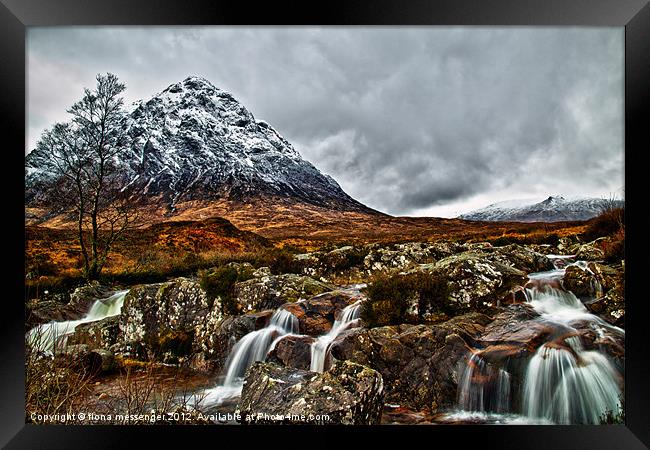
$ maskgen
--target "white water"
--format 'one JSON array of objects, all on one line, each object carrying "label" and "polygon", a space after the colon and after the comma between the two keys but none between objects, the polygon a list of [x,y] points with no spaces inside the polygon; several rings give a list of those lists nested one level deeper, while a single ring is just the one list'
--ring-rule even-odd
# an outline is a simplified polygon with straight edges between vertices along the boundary
[{"label": "white water", "polygon": [[[530,359],[522,375],[523,385],[520,394],[520,412],[524,421],[535,423],[580,424],[597,424],[607,411],[618,412],[621,393],[621,375],[606,355],[596,350],[585,350],[578,336],[571,336],[559,342],[548,342],[540,347]],[[568,257],[555,257],[555,270],[528,275],[533,285],[525,290],[528,301],[540,315],[538,321],[561,327],[568,332],[575,331],[572,325],[587,323],[601,338],[609,338],[613,335],[624,337],[624,330],[611,325],[589,312],[580,300],[572,293],[561,289],[561,282],[567,265],[576,265],[586,270],[586,264],[580,261],[567,264]],[[462,419],[481,418],[494,423],[512,423],[511,398],[511,375],[503,368],[491,365],[482,360],[479,353],[472,355],[459,381],[458,405],[461,410],[450,414],[445,417]],[[599,284],[592,284],[593,295],[600,295],[602,291]]]},{"label": "white water", "polygon": [[543,345],[530,360],[524,379],[522,412],[527,416],[535,418],[545,418],[559,424],[597,424],[606,411],[618,412],[620,391],[617,372],[607,358],[597,351],[584,351],[578,337],[566,338],[566,342],[572,350]]},{"label": "white water", "polygon": [[27,336],[28,342],[38,347],[38,350],[50,354],[65,347],[67,343],[67,337],[74,333],[77,326],[81,324],[97,321],[120,314],[123,303],[128,290],[123,290],[115,293],[108,298],[96,300],[92,305],[88,313],[82,318],[75,320],[58,322],[54,321],[36,326],[28,332]]},{"label": "white water", "polygon": [[476,353],[471,356],[467,367],[459,383],[459,391],[458,405],[463,411],[476,412],[505,413],[510,411],[510,404],[511,386],[510,375],[506,370],[499,368],[487,363]]},{"label": "white water", "polygon": [[341,311],[340,317],[336,319],[330,331],[326,334],[318,338],[311,346],[311,357],[310,370],[316,372],[323,372],[325,368],[327,358],[330,345],[336,338],[359,318],[361,307],[361,303],[357,302],[348,306]]},{"label": "white water", "polygon": [[232,349],[226,363],[226,375],[222,383],[215,387],[206,391],[204,401],[208,405],[218,405],[241,394],[245,374],[247,369],[256,361],[264,361],[269,353],[280,339],[289,335],[298,333],[298,320],[294,315],[283,309],[278,309],[273,314],[268,325],[264,328],[249,333],[239,340]]}]

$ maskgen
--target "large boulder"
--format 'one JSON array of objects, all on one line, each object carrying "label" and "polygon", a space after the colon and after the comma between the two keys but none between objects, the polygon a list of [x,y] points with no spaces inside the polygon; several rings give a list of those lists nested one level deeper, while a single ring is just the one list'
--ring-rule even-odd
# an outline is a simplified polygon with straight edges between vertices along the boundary
[{"label": "large boulder", "polygon": [[298,319],[299,325],[299,333],[312,336],[319,336],[328,332],[336,319],[339,312],[347,306],[359,300],[359,297],[352,293],[341,291],[331,291],[315,296],[307,300],[284,305],[283,308],[291,313]]},{"label": "large boulder", "polygon": [[316,339],[310,336],[300,335],[288,335],[276,343],[275,347],[270,353],[267,359],[269,361],[276,361],[285,366],[306,370],[310,370],[311,360],[311,348]]},{"label": "large boulder", "polygon": [[597,246],[597,242],[594,242],[586,244],[580,245],[575,253],[578,260],[593,261],[601,261],[605,258],[604,251]]},{"label": "large boulder", "polygon": [[528,279],[526,273],[504,262],[501,254],[494,255],[483,251],[468,251],[443,259],[434,265],[432,269],[441,273],[448,278],[450,289],[449,301],[451,309],[461,312],[475,310],[482,311],[491,309],[503,303],[510,303],[517,298],[517,293]]},{"label": "large boulder", "polygon": [[427,408],[433,410],[455,406],[459,375],[470,353],[470,345],[492,319],[478,312],[455,317],[445,323],[434,325],[400,325],[366,329],[354,329],[346,332],[332,344],[331,355],[338,360],[348,360],[371,367],[381,373],[387,389],[386,400],[391,403],[396,403],[416,409]]},{"label": "large boulder", "polygon": [[211,302],[197,282],[186,278],[179,278],[169,282],[135,286],[126,295],[120,316],[120,332],[118,344],[144,346],[148,357],[153,357],[171,363],[178,357],[188,355],[191,351],[196,327],[211,313],[219,315],[220,307],[217,301]]},{"label": "large boulder", "polygon": [[309,277],[294,274],[272,275],[258,270],[254,275],[262,275],[243,282],[236,283],[234,289],[234,296],[245,312],[272,309],[276,309],[285,303],[291,303],[306,299],[321,293],[334,290],[334,286]]},{"label": "large boulder", "polygon": [[214,372],[222,370],[232,347],[243,337],[250,332],[264,328],[268,323],[273,313],[271,310],[237,316],[227,316],[223,318],[214,310],[196,327],[193,347],[194,355],[191,365],[196,369],[208,372]]},{"label": "large boulder", "polygon": [[360,425],[379,424],[383,407],[384,385],[381,375],[376,371],[364,366],[346,361],[337,363],[329,372],[317,373],[284,367],[273,363],[255,362],[247,372],[238,409],[241,416],[241,422],[247,424],[331,424]]},{"label": "large boulder", "polygon": [[76,327],[74,332],[68,339],[68,344],[87,344],[92,350],[97,349],[108,349],[112,346],[117,343],[119,334],[119,324],[120,320],[119,316],[112,316],[98,321],[81,324]]}]

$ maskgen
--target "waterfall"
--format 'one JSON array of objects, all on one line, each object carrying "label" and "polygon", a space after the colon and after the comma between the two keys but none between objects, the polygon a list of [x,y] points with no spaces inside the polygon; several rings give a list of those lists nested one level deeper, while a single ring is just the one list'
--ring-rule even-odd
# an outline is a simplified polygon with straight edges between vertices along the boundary
[{"label": "waterfall", "polygon": [[510,411],[510,375],[506,370],[499,368],[487,363],[480,357],[478,353],[474,353],[470,358],[459,383],[458,398],[458,403],[461,408],[466,411],[479,412],[487,412],[504,413]]},{"label": "waterfall", "polygon": [[547,418],[558,424],[598,424],[602,415],[607,411],[618,412],[620,391],[618,381],[619,375],[605,356],[596,351],[584,351],[578,337],[571,337],[566,339],[569,348],[560,348],[546,344],[539,348],[530,361],[524,378],[523,399],[523,413],[530,417]]},{"label": "waterfall", "polygon": [[[585,350],[579,336],[571,335],[578,323],[582,328],[586,324],[597,333],[600,339],[612,339],[612,335],[622,338],[625,332],[590,313],[580,300],[572,293],[563,289],[561,283],[567,266],[574,265],[589,270],[583,261],[571,262],[571,257],[551,256],[556,269],[550,271],[530,274],[531,283],[525,290],[527,301],[541,315],[535,320],[560,328],[571,336],[560,340],[557,335],[549,336],[548,341],[540,346],[520,370],[521,390],[512,393],[511,377],[517,374],[505,371],[505,362],[498,367],[483,360],[478,352],[472,354],[458,383],[458,406],[460,410],[447,416],[463,419],[480,417],[500,423],[505,419],[511,423],[521,420],[512,414],[521,414],[520,418],[538,423],[575,424],[597,424],[608,411],[619,413],[622,381],[622,376],[606,354],[597,350]],[[596,296],[602,293],[602,287],[596,282],[592,286],[592,291]],[[519,411],[512,411],[512,404],[519,404]],[[520,396],[513,400],[512,395]]]},{"label": "waterfall", "polygon": [[55,353],[55,350],[64,348],[67,343],[67,339],[75,330],[78,325],[100,320],[120,314],[128,290],[123,290],[115,293],[109,297],[104,299],[97,299],[92,305],[88,313],[80,319],[67,321],[58,322],[54,321],[36,326],[28,332],[27,339],[30,344],[36,346],[38,350],[50,354]]},{"label": "waterfall", "polygon": [[240,395],[246,371],[255,361],[264,361],[269,353],[280,339],[291,334],[297,334],[299,330],[298,321],[294,315],[283,309],[278,309],[273,314],[268,325],[264,328],[248,333],[237,342],[231,350],[226,363],[225,379],[219,385],[207,391],[204,401],[210,405],[218,405],[229,399]]},{"label": "waterfall", "polygon": [[330,331],[326,334],[318,338],[311,346],[311,359],[310,370],[316,372],[323,372],[325,368],[329,348],[331,343],[356,320],[360,317],[361,303],[357,302],[348,306],[341,311],[340,317],[336,319]]}]

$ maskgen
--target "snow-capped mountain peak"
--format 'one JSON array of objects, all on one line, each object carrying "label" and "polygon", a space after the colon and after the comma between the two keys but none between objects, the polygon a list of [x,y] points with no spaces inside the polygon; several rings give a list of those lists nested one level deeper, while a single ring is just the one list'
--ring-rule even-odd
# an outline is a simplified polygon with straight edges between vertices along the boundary
[{"label": "snow-capped mountain peak", "polygon": [[[245,201],[262,197],[284,198],[340,210],[370,210],[347,195],[331,177],[323,174],[309,162],[303,159],[290,143],[265,121],[259,121],[230,93],[217,87],[203,77],[192,76],[175,83],[148,99],[137,101],[126,110],[122,126],[128,137],[128,144],[120,151],[118,165],[129,183],[136,183],[144,196],[162,200],[172,212],[178,202],[198,200],[207,201],[222,199]],[[42,154],[36,149],[26,156],[26,202],[47,204],[47,187],[55,182],[47,169],[48,155]]]}]

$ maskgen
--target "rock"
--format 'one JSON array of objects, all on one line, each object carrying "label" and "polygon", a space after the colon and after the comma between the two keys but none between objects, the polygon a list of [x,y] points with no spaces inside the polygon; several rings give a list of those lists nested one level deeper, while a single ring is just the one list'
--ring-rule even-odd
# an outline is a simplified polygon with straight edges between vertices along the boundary
[{"label": "rock", "polygon": [[284,305],[283,308],[291,313],[298,319],[299,325],[299,333],[316,337],[327,333],[331,328],[335,320],[338,313],[347,306],[357,301],[359,297],[343,291],[334,291],[321,294],[304,301]]},{"label": "rock", "polygon": [[257,313],[247,314],[239,316],[228,316],[219,320],[220,315],[212,312],[196,328],[193,348],[195,355],[192,360],[192,368],[208,372],[214,372],[222,370],[232,347],[244,336],[251,332],[265,327],[274,311],[269,310]]},{"label": "rock", "polygon": [[301,335],[290,335],[281,339],[269,355],[266,361],[276,361],[285,366],[309,371],[311,362],[311,345],[317,340],[313,337]]},{"label": "rock", "polygon": [[595,242],[591,242],[593,243],[584,244],[579,247],[576,253],[576,257],[578,260],[593,261],[602,261],[604,258],[604,253],[601,249],[596,246]]},{"label": "rock", "polygon": [[491,323],[485,327],[484,331],[477,339],[480,348],[487,348],[482,356],[489,362],[495,362],[506,357],[511,358],[519,358],[531,355],[554,334],[564,333],[567,329],[561,329],[549,323],[542,323],[536,319],[540,316],[529,304],[518,304],[509,306],[495,317]]},{"label": "rock", "polygon": [[117,342],[119,333],[119,324],[120,320],[119,316],[112,316],[98,321],[81,324],[76,327],[74,332],[68,339],[68,344],[87,344],[92,350],[97,349],[108,349]]},{"label": "rock", "polygon": [[353,329],[345,332],[331,345],[331,355],[338,360],[348,360],[371,367],[381,373],[386,387],[386,401],[394,403],[417,409],[428,408],[433,410],[455,406],[459,375],[470,353],[469,345],[484,329],[491,319],[479,312],[456,317],[444,323],[435,325],[400,325],[366,329]]},{"label": "rock", "polygon": [[562,280],[562,285],[565,289],[570,291],[578,297],[581,298],[598,296],[601,290],[601,286],[597,281],[595,277],[590,270],[584,270],[580,267],[576,265],[570,265],[565,270],[565,274]]},{"label": "rock", "polygon": [[511,303],[518,288],[524,285],[528,279],[525,272],[497,260],[494,254],[490,254],[479,251],[468,251],[444,259],[435,264],[434,269],[440,272],[449,279],[450,291],[450,308],[458,312],[464,312],[472,310],[483,311],[497,306],[503,303]]},{"label": "rock", "polygon": [[624,287],[621,283],[610,289],[604,296],[594,300],[588,301],[584,303],[585,307],[591,312],[599,316],[606,321],[611,324],[624,329],[625,310]]},{"label": "rock", "polygon": [[115,359],[113,353],[107,350],[97,349],[99,350],[91,350],[86,344],[78,344],[76,345],[69,345],[59,354],[56,357],[71,367],[84,372],[88,375],[95,375],[112,371],[116,368]]},{"label": "rock", "polygon": [[428,243],[414,242],[410,243],[396,244],[387,247],[379,246],[370,251],[363,261],[364,268],[369,272],[393,270],[402,270],[414,267],[419,264],[435,263],[435,253]]},{"label": "rock", "polygon": [[54,295],[48,300],[38,300],[27,303],[26,320],[26,324],[28,328],[33,328],[34,326],[52,321],[61,321],[76,320],[81,318],[88,313],[92,305],[96,300],[110,297],[115,292],[110,289],[101,285],[96,282],[76,288],[69,296],[65,295]]},{"label": "rock", "polygon": [[256,310],[276,309],[285,303],[290,303],[309,298],[315,295],[336,289],[331,285],[315,280],[309,277],[292,274],[285,274],[281,275],[269,276],[266,275],[235,284],[234,296],[245,312]]},{"label": "rock", "polygon": [[284,367],[271,363],[255,362],[247,372],[238,409],[244,424],[329,424],[362,425],[379,424],[383,407],[384,390],[382,377],[379,373],[367,367],[347,361],[337,363],[329,372],[317,373]]},{"label": "rock", "polygon": [[177,357],[186,355],[191,351],[195,328],[211,314],[220,318],[220,306],[217,301],[213,303],[209,301],[205,293],[196,281],[184,278],[180,278],[167,282],[133,287],[125,297],[120,316],[119,326],[120,330],[119,343],[124,344],[144,345],[148,356],[168,362],[173,362]]}]

